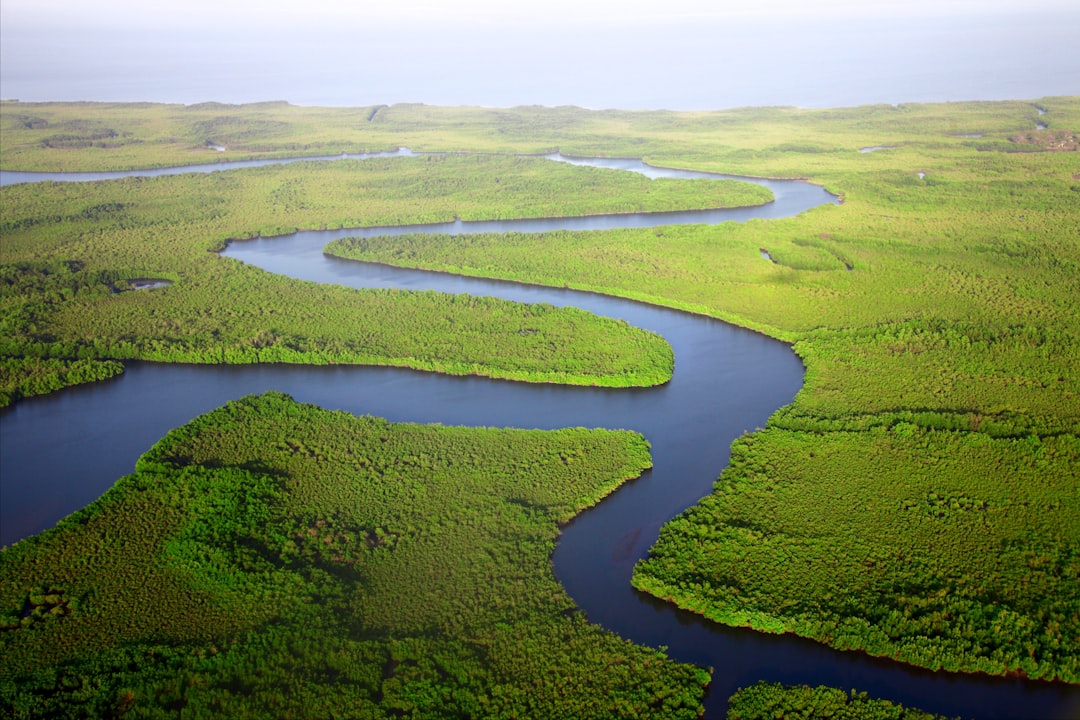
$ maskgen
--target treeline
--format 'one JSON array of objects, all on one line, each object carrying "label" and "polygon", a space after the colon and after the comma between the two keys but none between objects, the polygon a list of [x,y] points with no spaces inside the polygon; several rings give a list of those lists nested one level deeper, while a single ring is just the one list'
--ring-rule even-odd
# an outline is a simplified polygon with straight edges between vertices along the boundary
[{"label": "treeline", "polygon": [[835,720],[945,720],[943,717],[872,697],[854,690],[849,694],[839,689],[820,686],[812,688],[808,686],[784,686],[777,683],[762,682],[753,686],[740,689],[729,699],[728,720],[774,720],[779,717],[788,720],[810,720],[818,718],[831,718]]},{"label": "treeline", "polygon": [[208,275],[161,289],[117,292],[116,287],[81,269],[64,276],[79,287],[57,291],[40,289],[35,269],[25,265],[10,267],[9,310],[0,350],[30,368],[30,359],[139,359],[171,362],[226,363],[280,362],[326,364],[345,363],[401,366],[458,374],[476,374],[526,381],[615,386],[654,385],[670,380],[673,364],[672,350],[661,338],[621,322],[600,318],[578,309],[516,303],[484,297],[387,290],[359,291],[280,278],[230,262],[220,262]]},{"label": "treeline", "polygon": [[[659,336],[576,310],[425,293],[344,290],[276,277],[217,258],[205,251],[222,247],[228,239],[314,227],[446,220],[455,216],[478,217],[660,209],[717,204],[734,197],[745,184],[655,182],[633,174],[516,158],[442,157],[262,168],[215,175],[191,175],[87,184],[53,184],[3,187],[5,214],[1,300],[5,306],[3,354],[17,368],[44,357],[63,361],[140,359],[175,362],[291,362],[380,364],[529,381],[614,386],[656,385],[671,378],[671,349]],[[128,293],[130,278],[153,277],[172,281],[172,287]],[[86,374],[60,372],[59,366],[38,389],[88,378]],[[8,397],[25,394],[9,383]]]},{"label": "treeline", "polygon": [[[550,557],[560,524],[651,465],[645,439],[630,432],[574,429],[549,432],[406,425],[318,409],[271,394],[234,402],[169,434],[102,498],[49,531],[0,552],[0,703],[15,717],[133,714],[145,717],[323,717],[620,717],[697,718],[708,672],[670,661],[654,650],[634,646],[586,622],[551,574]],[[22,621],[30,603],[48,608],[42,620]]]},{"label": "treeline", "polygon": [[122,363],[108,360],[71,360],[51,358],[17,357],[0,357],[0,407],[6,406],[20,398],[46,394],[71,386],[104,380],[124,372]]},{"label": "treeline", "polygon": [[[274,157],[388,150],[404,145],[413,149],[511,153],[561,152],[578,156],[646,157],[660,165],[707,167],[729,172],[745,169],[761,175],[796,176],[827,171],[848,163],[861,146],[894,145],[902,152],[908,145],[931,143],[939,148],[1017,148],[1008,138],[1034,130],[1037,122],[1047,123],[1052,131],[1080,128],[1080,101],[1064,96],[1036,101],[880,105],[838,109],[744,108],[710,112],[683,113],[532,107],[497,109],[404,104],[355,108],[308,108],[281,103],[172,105],[148,104],[2,102],[0,116],[6,143],[0,151],[0,167],[22,170],[100,170],[183,165],[253,157]],[[115,132],[108,149],[92,146],[48,147],[57,135],[86,141],[102,131]],[[227,153],[210,149],[207,143],[227,146]],[[862,157],[864,162],[879,163],[875,153]]]},{"label": "treeline", "polygon": [[801,432],[771,428],[740,439],[712,495],[665,526],[649,557],[635,568],[634,586],[725,624],[750,627],[769,632],[793,632],[845,650],[858,650],[934,669],[976,671],[1080,682],[1080,662],[1073,639],[1080,631],[1080,508],[1075,499],[1080,440],[1071,435],[994,439],[980,432],[929,430],[908,422],[856,432]]},{"label": "treeline", "polygon": [[[54,236],[70,224],[96,220],[97,228],[117,226],[127,229],[138,223],[149,229],[196,227],[204,233],[198,240],[283,234],[294,230],[427,223],[463,220],[577,216],[617,212],[652,212],[763,204],[773,199],[770,191],[757,185],[733,181],[649,179],[637,173],[572,165],[534,158],[456,154],[322,162],[302,162],[217,173],[128,178],[97,183],[51,183],[4,186],[6,233],[46,224]],[[96,226],[79,227],[84,233]]]}]

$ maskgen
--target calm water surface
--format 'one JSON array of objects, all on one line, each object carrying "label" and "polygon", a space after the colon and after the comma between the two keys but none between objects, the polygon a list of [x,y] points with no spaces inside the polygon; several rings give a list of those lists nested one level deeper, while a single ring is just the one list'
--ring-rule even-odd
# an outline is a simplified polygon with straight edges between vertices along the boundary
[{"label": "calm water surface", "polygon": [[[300,401],[406,422],[545,428],[572,426],[630,428],[644,433],[652,445],[654,468],[566,527],[554,557],[556,575],[590,619],[638,643],[668,647],[671,657],[716,668],[706,711],[710,717],[722,717],[726,699],[737,687],[761,680],[854,687],[872,694],[944,714],[989,718],[1073,717],[1080,708],[1080,690],[1059,685],[926,672],[856,654],[836,652],[813,642],[718,626],[631,590],[632,565],[647,553],[663,523],[705,495],[727,460],[730,443],[741,433],[764,425],[771,412],[790,401],[802,383],[802,366],[788,347],[769,338],[706,318],[593,294],[405,270],[326,257],[321,250],[328,240],[360,231],[317,231],[234,243],[223,254],[289,276],[359,287],[400,287],[497,296],[518,301],[573,305],[661,333],[675,349],[676,366],[672,381],[660,388],[621,390],[534,385],[384,368],[279,366],[191,366],[133,363],[123,377],[22,402],[0,414],[3,543],[46,529],[63,516],[95,499],[119,476],[132,470],[137,457],[169,430],[236,397],[271,390],[285,391]],[[786,216],[834,199],[818,187],[801,183],[761,181],[773,189],[777,201],[757,209],[494,223],[452,223],[421,228],[450,233],[513,230],[589,229]],[[607,161],[602,164],[659,175],[669,173],[631,161]],[[365,235],[403,231],[367,229]]]}]

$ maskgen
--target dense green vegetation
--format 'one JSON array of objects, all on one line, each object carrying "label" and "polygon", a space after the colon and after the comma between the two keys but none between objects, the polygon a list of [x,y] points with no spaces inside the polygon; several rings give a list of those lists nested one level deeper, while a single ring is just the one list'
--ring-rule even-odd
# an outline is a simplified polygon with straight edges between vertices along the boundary
[{"label": "dense green vegetation", "polygon": [[102,361],[85,359],[73,360],[31,357],[2,357],[0,361],[0,406],[8,405],[17,398],[45,394],[73,385],[104,380],[124,372],[121,362],[108,360]]},{"label": "dense green vegetation", "polygon": [[[806,385],[795,401],[740,450],[753,458],[729,468],[714,497],[667,527],[651,559],[638,567],[636,586],[725,623],[803,634],[842,648],[859,649],[934,668],[1080,679],[1080,528],[1076,439],[1080,428],[1080,316],[1075,288],[1080,286],[1080,158],[1071,152],[1007,153],[974,148],[930,132],[906,143],[878,136],[896,149],[861,156],[847,151],[818,152],[836,167],[815,177],[846,197],[843,206],[818,208],[798,218],[724,226],[456,238],[421,236],[338,241],[328,250],[341,256],[608,292],[710,314],[790,340],[807,365]],[[909,503],[928,503],[934,495],[947,506],[976,498],[989,505],[964,521],[911,514]],[[1075,103],[1066,102],[1063,116],[1076,120]],[[764,507],[751,488],[772,500]]]},{"label": "dense green vegetation", "polygon": [[[114,365],[68,368],[73,361],[144,359],[177,362],[282,362],[382,364],[531,381],[616,386],[660,384],[671,378],[671,350],[659,336],[576,310],[429,293],[347,290],[280,278],[211,255],[229,239],[286,233],[298,229],[533,216],[672,209],[768,201],[769,192],[745,183],[651,181],[641,176],[529,159],[478,156],[405,158],[298,164],[207,175],[189,175],[83,184],[59,183],[8,186],[1,189],[0,306],[3,310],[3,336],[0,345],[4,366],[32,369],[29,381],[5,369],[0,398],[7,399],[102,376]],[[171,287],[133,291],[128,280],[148,277],[173,280]]]},{"label": "dense green vegetation", "polygon": [[821,718],[830,718],[834,720],[942,720],[940,716],[909,708],[852,691],[850,695],[841,690],[821,686],[814,688],[805,686],[785,687],[779,684],[761,682],[748,688],[741,689],[730,698],[728,720],[815,720]]},{"label": "dense green vegetation", "polygon": [[[209,159],[386,149],[519,152],[641,157],[654,164],[766,176],[807,177],[844,196],[844,205],[818,208],[797,218],[732,225],[500,237],[375,239],[337,245],[333,251],[362,259],[601,291],[713,315],[791,342],[807,366],[806,387],[761,431],[741,440],[713,496],[671,524],[635,577],[636,585],[721,621],[806,635],[842,648],[859,649],[934,668],[1023,674],[1079,682],[1080,566],[1080,392],[1080,158],[1071,142],[1080,127],[1080,98],[1047,98],[1036,101],[883,106],[829,110],[770,108],[697,113],[590,111],[573,108],[438,108],[410,105],[349,110],[263,106],[0,105],[4,138],[0,164],[9,169],[97,169],[204,162]],[[419,194],[454,198],[443,205],[406,206],[410,182],[384,206],[338,171],[304,166],[298,176],[272,170],[203,178],[106,184],[148,198],[137,203],[90,188],[4,189],[4,257],[19,278],[75,272],[83,277],[63,303],[3,312],[21,344],[73,342],[90,309],[104,328],[182,317],[184,326],[223,333],[227,348],[258,347],[254,331],[270,326],[283,338],[320,323],[234,317],[246,311],[212,297],[223,287],[247,303],[269,294],[290,307],[319,292],[321,305],[341,307],[361,296],[276,280],[205,255],[226,238],[286,229],[450,218],[467,200],[451,189]],[[100,287],[130,277],[162,277],[178,282],[162,291],[110,293],[107,303]],[[475,157],[441,159],[449,178],[491,168]],[[66,612],[63,588],[40,586],[42,616]],[[81,355],[15,349],[8,355],[21,363],[40,356],[70,362]],[[522,201],[508,215],[544,214],[546,206]],[[189,259],[182,267],[163,264],[160,247]],[[387,167],[387,178],[410,171],[426,159]],[[169,334],[147,324],[134,338]],[[487,185],[483,195],[504,206],[497,188]],[[183,309],[209,307],[208,319]],[[570,195],[585,193],[575,174]]]},{"label": "dense green vegetation", "polygon": [[1076,640],[1080,633],[1080,504],[1076,500],[1080,440],[1070,435],[994,439],[981,432],[924,429],[913,423],[897,421],[892,426],[856,431],[806,432],[773,427],[739,440],[716,490],[688,514],[669,522],[649,559],[638,567],[636,586],[721,622],[770,632],[793,631],[843,649],[858,649],[927,667],[1001,674],[1018,669],[1030,677],[1080,679]]},{"label": "dense green vegetation", "polygon": [[[1,167],[10,170],[103,170],[184,165],[246,158],[316,155],[391,150],[403,145],[415,150],[544,153],[556,151],[579,156],[642,157],[655,164],[774,176],[805,177],[851,165],[879,166],[907,153],[908,146],[932,143],[937,149],[1033,152],[1043,147],[1013,139],[1044,122],[1050,133],[1075,129],[1080,99],[1072,97],[1024,101],[886,105],[820,110],[788,108],[745,108],[706,112],[589,110],[573,107],[521,107],[506,109],[428,106],[416,104],[354,108],[308,108],[279,103],[236,105],[209,103],[189,106],[153,104],[0,102]],[[894,146],[891,151],[859,155],[859,147]],[[1039,117],[1038,106],[1050,112]]]},{"label": "dense green vegetation", "polygon": [[693,718],[699,714],[707,672],[672,662],[655,650],[636,647],[586,622],[551,573],[550,558],[559,525],[652,464],[643,437],[624,431],[571,429],[545,432],[407,425],[323,410],[271,394],[236,401],[170,433],[140,459],[135,473],[122,479],[100,499],[47,532],[0,552],[0,705],[13,717],[99,717],[124,714],[141,717],[290,717],[626,717]]}]

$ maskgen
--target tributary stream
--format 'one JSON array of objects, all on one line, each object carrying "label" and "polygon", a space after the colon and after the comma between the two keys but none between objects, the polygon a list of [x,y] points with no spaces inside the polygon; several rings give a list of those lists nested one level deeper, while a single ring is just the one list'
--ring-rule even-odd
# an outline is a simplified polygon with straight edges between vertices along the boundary
[{"label": "tributary stream", "polygon": [[[951,716],[986,718],[1069,718],[1080,711],[1080,689],[1061,684],[926,671],[856,653],[842,653],[808,640],[719,626],[631,589],[632,566],[655,541],[661,525],[708,493],[727,461],[730,444],[740,434],[764,425],[771,412],[790,402],[802,384],[803,367],[788,346],[764,336],[700,316],[590,293],[400,269],[327,257],[321,249],[336,237],[424,231],[449,233],[604,229],[786,217],[837,199],[818,186],[795,181],[752,180],[770,187],[777,200],[757,208],[522,221],[466,222],[396,228],[302,232],[287,236],[233,242],[222,255],[292,277],[364,288],[391,287],[496,296],[512,300],[575,306],[662,334],[675,350],[673,381],[651,389],[603,389],[529,384],[388,368],[332,366],[203,366],[131,363],[122,377],[19,402],[0,413],[0,544],[42,531],[99,496],[119,477],[133,470],[136,458],[174,427],[242,395],[277,390],[320,406],[410,422],[536,428],[576,426],[634,429],[644,434],[652,446],[654,468],[572,522],[564,530],[553,559],[556,575],[591,620],[635,642],[666,649],[671,658],[714,668],[705,717],[723,717],[727,697],[737,688],[763,680],[837,686]],[[653,177],[726,177],[652,167],[637,161],[550,158],[641,172]],[[176,173],[171,171],[79,174],[2,173],[0,184],[46,180],[96,180],[127,175]],[[206,172],[237,167],[224,163],[194,169]]]}]

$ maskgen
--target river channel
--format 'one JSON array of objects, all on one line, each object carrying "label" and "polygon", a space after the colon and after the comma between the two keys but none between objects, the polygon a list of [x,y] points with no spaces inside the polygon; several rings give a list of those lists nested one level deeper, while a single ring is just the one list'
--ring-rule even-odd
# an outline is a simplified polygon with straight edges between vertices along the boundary
[{"label": "river channel", "polygon": [[[321,249],[335,237],[427,231],[444,233],[577,230],[733,221],[790,216],[837,199],[817,186],[795,181],[752,180],[772,189],[776,201],[756,208],[578,218],[486,222],[310,232],[233,242],[222,255],[283,275],[362,288],[391,287],[496,296],[512,300],[575,306],[661,333],[675,350],[675,372],[670,383],[650,389],[602,389],[529,384],[388,368],[287,366],[202,366],[132,363],[118,379],[18,402],[0,413],[0,543],[6,544],[52,526],[60,518],[92,501],[122,475],[132,471],[136,458],[170,429],[242,395],[277,390],[320,406],[411,422],[537,428],[576,426],[626,428],[642,432],[652,445],[654,468],[566,526],[553,558],[556,576],[591,620],[635,642],[668,649],[672,658],[715,668],[705,717],[723,717],[727,697],[738,687],[762,680],[855,688],[876,696],[948,715],[981,718],[1069,718],[1080,709],[1080,689],[1059,684],[925,671],[855,653],[841,653],[807,640],[719,626],[632,590],[629,582],[633,567],[655,541],[661,525],[708,493],[728,459],[729,446],[738,435],[764,425],[771,412],[790,402],[802,384],[803,366],[787,346],[769,338],[704,317],[590,293],[400,269],[327,257]],[[126,175],[225,170],[235,166],[224,164],[134,173],[53,174],[1,173],[0,184],[46,180],[97,180]],[[636,171],[652,177],[731,177],[651,167],[635,160],[583,160],[551,155],[549,159]]]}]

